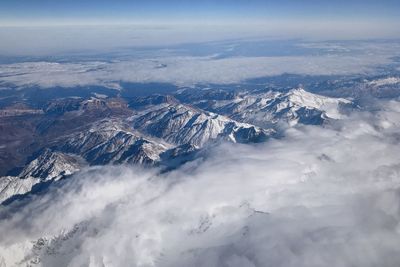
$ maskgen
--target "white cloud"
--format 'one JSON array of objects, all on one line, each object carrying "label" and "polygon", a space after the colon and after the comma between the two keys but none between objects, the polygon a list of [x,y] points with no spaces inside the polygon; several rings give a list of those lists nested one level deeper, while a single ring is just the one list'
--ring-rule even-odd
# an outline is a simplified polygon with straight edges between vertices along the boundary
[{"label": "white cloud", "polygon": [[[400,244],[400,159],[398,138],[400,131],[400,102],[392,101],[383,103],[379,112],[356,114],[328,128],[309,126],[290,129],[284,139],[270,141],[263,145],[224,145],[211,150],[209,158],[190,163],[178,170],[165,174],[161,174],[129,167],[104,167],[84,172],[69,180],[65,180],[65,185],[33,199],[25,206],[0,209],[0,252],[4,263],[18,262],[26,256],[28,261],[39,257],[43,266],[259,266],[398,266],[400,262],[399,250]],[[51,238],[40,241],[31,252],[31,241],[42,237]]]},{"label": "white cloud", "polygon": [[278,75],[285,73],[312,75],[347,75],[373,72],[378,66],[390,63],[390,58],[393,54],[384,54],[370,55],[364,54],[351,56],[343,55],[260,57],[238,57],[219,59],[207,57],[172,57],[153,59],[141,59],[129,61],[100,62],[66,63],[32,62],[0,65],[0,82],[12,84],[22,87],[27,86],[38,86],[46,88],[57,86],[69,87],[91,85],[102,85],[118,89],[118,81],[133,82],[162,82],[185,86],[189,86],[200,83],[206,83],[229,84],[253,78]]}]

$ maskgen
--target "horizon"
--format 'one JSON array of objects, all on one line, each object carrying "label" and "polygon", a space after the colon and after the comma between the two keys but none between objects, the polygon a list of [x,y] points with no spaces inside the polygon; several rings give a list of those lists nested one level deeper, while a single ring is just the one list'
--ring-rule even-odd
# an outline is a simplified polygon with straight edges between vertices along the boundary
[{"label": "horizon", "polygon": [[83,2],[75,0],[69,1],[64,0],[56,1],[40,0],[36,1],[22,0],[18,1],[4,0],[0,5],[0,28],[9,27],[28,27],[73,26],[130,25],[193,25],[197,26],[218,25],[224,26],[235,25],[250,28],[257,25],[267,27],[265,34],[269,34],[270,25],[281,31],[292,29],[299,30],[298,24],[312,32],[316,31],[316,36],[320,27],[332,30],[350,32],[367,31],[371,37],[382,35],[381,31],[385,31],[387,36],[400,38],[400,33],[397,28],[400,23],[400,2],[392,0],[376,1],[369,0],[365,1],[357,0],[343,1],[312,0],[298,1],[293,0],[273,1],[254,0],[250,2],[242,0],[234,1],[223,0],[189,1],[175,0],[166,2],[161,0],[139,1],[119,0],[121,1],[91,0]]},{"label": "horizon", "polygon": [[5,0],[0,3],[0,56],[19,56],[50,55],[77,51],[87,43],[93,43],[93,49],[106,53],[120,47],[166,46],[189,43],[198,43],[218,41],[262,38],[267,39],[296,39],[320,41],[329,40],[343,40],[400,39],[400,2],[392,0],[376,1],[369,0],[365,1],[357,0],[345,1],[307,0],[299,2],[294,0],[274,1],[231,1],[225,0],[187,1],[175,0],[166,2],[161,0],[141,1],[100,1],[90,0],[83,3],[76,0],[49,1],[45,0],[31,1],[25,0],[17,1]]}]

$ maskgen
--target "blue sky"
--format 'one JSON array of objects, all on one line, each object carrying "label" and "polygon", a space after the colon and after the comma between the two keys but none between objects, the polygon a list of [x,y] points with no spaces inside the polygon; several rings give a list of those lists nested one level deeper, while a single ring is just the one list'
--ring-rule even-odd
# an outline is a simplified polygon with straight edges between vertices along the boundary
[{"label": "blue sky", "polygon": [[101,23],[155,21],[178,21],[184,20],[203,21],[219,21],[285,19],[313,19],[317,20],[354,19],[392,20],[400,22],[400,1],[396,0],[283,0],[276,1],[260,0],[204,0],[200,1],[182,0],[148,0],[144,1],[128,0],[88,0],[84,1],[80,0],[0,0],[0,25],[42,23],[76,24],[89,22],[94,23]]},{"label": "blue sky", "polygon": [[0,0],[0,55],[24,55],[55,54],[73,51],[113,51],[121,47],[163,46],[190,43],[199,43],[226,40],[270,38],[286,39],[331,40],[390,39],[400,39],[400,0],[195,0],[29,0]]}]

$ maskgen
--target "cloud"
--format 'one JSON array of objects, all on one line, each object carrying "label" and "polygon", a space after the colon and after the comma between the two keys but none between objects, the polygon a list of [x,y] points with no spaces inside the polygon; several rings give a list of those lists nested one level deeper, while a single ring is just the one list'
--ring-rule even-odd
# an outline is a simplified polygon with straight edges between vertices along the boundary
[{"label": "cloud", "polygon": [[10,266],[14,263],[37,262],[43,266],[227,266],[235,267],[252,266],[397,266],[400,262],[399,250],[400,244],[400,156],[399,152],[400,116],[400,101],[388,101],[378,105],[379,111],[354,113],[347,118],[325,127],[301,126],[287,130],[285,138],[255,145],[224,144],[211,150],[208,156],[169,173],[159,174],[154,170],[145,170],[127,166],[107,166],[84,171],[43,195],[34,197],[27,203],[0,208],[0,265]]},{"label": "cloud", "polygon": [[[391,64],[395,67],[394,58],[399,54],[399,42],[368,41],[364,42],[291,42],[290,49],[299,49],[296,55],[288,56],[277,55],[269,56],[269,45],[277,46],[266,39],[248,42],[220,42],[184,46],[167,49],[148,48],[147,53],[139,49],[138,55],[122,56],[118,54],[107,59],[107,55],[99,56],[97,60],[85,61],[73,60],[57,62],[41,61],[25,62],[9,64],[0,64],[0,88],[20,88],[33,86],[48,88],[59,86],[66,87],[97,85],[121,90],[120,82],[128,82],[141,83],[154,82],[169,83],[181,86],[192,86],[196,84],[225,84],[238,83],[248,79],[279,75],[286,73],[305,75],[337,75],[374,74]],[[260,45],[260,54],[256,56],[244,56],[241,51],[251,44]],[[236,50],[231,56],[222,55],[227,48]],[[193,56],[197,49],[201,50],[203,56]],[[263,47],[263,41],[268,45]]]},{"label": "cloud", "polygon": [[92,85],[100,85],[112,88],[119,89],[119,81],[144,83],[149,82],[158,82],[169,83],[181,86],[190,86],[203,83],[227,84],[240,82],[247,79],[278,75],[286,73],[310,75],[346,75],[371,73],[375,71],[377,67],[391,62],[392,53],[370,55],[366,54],[346,55],[296,56],[258,57],[234,57],[219,59],[211,57],[167,57],[152,59],[140,59],[127,61],[67,63],[30,62],[0,65],[0,82],[6,88],[8,83],[19,87],[36,86],[47,88],[57,86],[68,87]]}]

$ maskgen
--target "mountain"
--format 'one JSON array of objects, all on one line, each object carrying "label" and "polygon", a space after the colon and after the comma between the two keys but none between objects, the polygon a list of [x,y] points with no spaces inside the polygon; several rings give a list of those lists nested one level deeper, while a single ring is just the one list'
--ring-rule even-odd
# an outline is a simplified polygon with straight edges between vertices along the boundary
[{"label": "mountain", "polygon": [[[192,95],[189,89],[181,90],[174,95],[153,95],[128,99],[114,98],[59,98],[43,105],[41,111],[25,106],[17,105],[12,108],[28,112],[6,112],[7,116],[0,117],[0,127],[10,134],[0,146],[16,158],[8,163],[8,174],[0,178],[0,203],[17,195],[28,193],[44,184],[48,184],[70,175],[86,166],[113,164],[138,164],[146,166],[159,166],[162,171],[178,167],[184,163],[207,153],[201,153],[216,142],[249,143],[263,142],[271,137],[279,137],[280,125],[284,123],[291,127],[297,124],[322,124],[327,121],[341,118],[341,108],[352,104],[350,100],[323,96],[311,93],[300,88],[285,92],[275,91],[253,91],[229,92],[221,90],[196,90]],[[8,155],[4,159],[13,158]]]},{"label": "mountain", "polygon": [[308,89],[312,92],[317,92],[326,95],[326,96],[351,98],[357,101],[367,98],[378,98],[385,99],[396,98],[400,96],[400,92],[399,88],[400,84],[400,75],[397,73],[380,74],[376,76],[361,77],[357,77],[349,79],[341,79],[329,80],[322,82],[318,82],[309,86]]},{"label": "mountain", "polygon": [[70,175],[79,170],[86,165],[86,162],[78,156],[59,152],[55,152],[48,149],[45,149],[40,155],[29,163],[21,172],[18,177],[14,176],[8,176],[0,178],[0,203],[8,199],[13,196],[20,195],[30,192],[35,185],[47,182],[56,181],[66,176]]},{"label": "mountain", "polygon": [[43,153],[40,154],[40,156],[30,162],[22,171],[19,176],[23,179],[30,177],[38,178],[44,181],[49,180],[58,179],[64,176],[69,175],[80,169],[82,167],[86,165],[85,161],[81,158],[75,155],[59,152],[52,151],[49,149],[45,149]]},{"label": "mountain", "polygon": [[196,105],[205,109],[213,111],[217,113],[226,115],[235,120],[242,122],[250,123],[262,127],[274,127],[280,123],[285,123],[292,126],[298,123],[307,124],[319,125],[330,119],[340,119],[341,115],[340,110],[345,106],[351,106],[352,102],[346,99],[327,97],[308,92],[301,88],[293,89],[288,92],[271,91],[263,93],[250,94],[246,93],[236,95],[234,99],[230,100],[224,100],[204,101],[196,103]]},{"label": "mountain", "polygon": [[159,138],[176,145],[190,144],[201,147],[211,140],[215,140],[221,138],[228,140],[235,143],[260,142],[265,140],[275,132],[270,129],[266,130],[249,124],[238,122],[227,117],[215,113],[207,112],[191,106],[177,103],[165,103],[150,107],[132,117],[133,128],[145,134]]},{"label": "mountain", "polygon": [[121,119],[113,118],[112,119],[102,120],[91,124],[90,128],[84,131],[78,131],[70,135],[63,136],[55,140],[54,147],[58,150],[70,153],[78,154],[84,158],[92,165],[116,164],[127,163],[152,164],[159,160],[159,155],[172,146],[161,140],[155,140],[144,136],[128,126]]},{"label": "mountain", "polygon": [[398,77],[385,77],[383,78],[377,79],[367,82],[368,85],[371,86],[379,87],[389,85],[396,85],[400,84],[400,78]]},{"label": "mountain", "polygon": [[58,100],[47,105],[44,112],[32,128],[33,134],[37,136],[35,142],[20,148],[26,151],[32,150],[30,160],[17,174],[0,178],[0,201],[6,200],[13,196],[28,193],[36,186],[42,183],[49,183],[72,174],[87,165],[124,164],[159,165],[172,168],[192,159],[197,152],[208,143],[218,140],[224,140],[243,143],[263,141],[274,132],[265,130],[255,126],[238,122],[223,116],[198,109],[181,103],[172,97],[165,97],[153,96],[135,100],[136,106],[129,109],[121,101],[90,98],[91,99],[74,99]]}]

